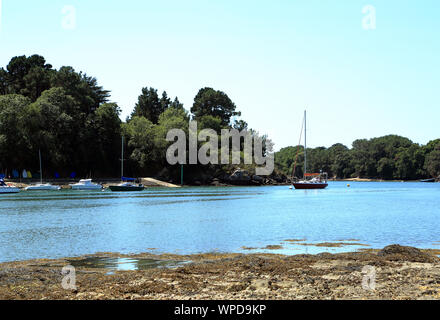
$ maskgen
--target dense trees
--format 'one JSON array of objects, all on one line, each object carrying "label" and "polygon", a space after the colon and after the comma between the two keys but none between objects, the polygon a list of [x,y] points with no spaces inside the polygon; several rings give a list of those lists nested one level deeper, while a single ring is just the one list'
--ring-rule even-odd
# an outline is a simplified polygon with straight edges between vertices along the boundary
[{"label": "dense trees", "polygon": [[[173,101],[164,90],[160,96],[157,90],[151,87],[143,88],[132,113],[124,124],[119,120],[120,110],[117,104],[108,102],[109,92],[98,85],[97,80],[68,66],[64,66],[56,70],[40,55],[14,57],[5,68],[0,68],[0,172],[9,174],[14,170],[28,169],[34,172],[38,172],[38,149],[43,153],[44,171],[52,178],[56,172],[63,176],[69,176],[71,172],[76,172],[78,176],[117,176],[119,172],[121,141],[121,135],[125,136],[125,159],[126,173],[134,175],[154,175],[165,170],[171,179],[176,168],[166,164],[166,151],[170,143],[166,139],[167,132],[171,129],[183,129],[186,133],[191,116],[176,96]],[[232,128],[231,117],[240,114],[235,111],[235,105],[225,93],[209,88],[205,88],[200,90],[194,101],[193,118],[199,120],[199,129],[212,128],[219,132],[222,128]],[[247,123],[241,120],[236,122],[234,127],[242,129],[247,128]],[[198,166],[193,166],[190,170],[197,174]]]},{"label": "dense trees", "polygon": [[142,94],[138,97],[138,101],[133,111],[131,116],[132,118],[137,117],[143,117],[147,119],[154,124],[157,124],[158,119],[160,114],[165,110],[165,108],[159,99],[159,97],[156,89],[146,87],[142,89]]},{"label": "dense trees", "polygon": [[[421,146],[412,142],[406,138],[394,135],[390,135],[369,140],[361,139],[354,141],[352,150],[341,144],[336,144],[327,149],[322,147],[307,150],[308,154],[308,170],[315,172],[322,170],[328,172],[331,177],[342,178],[349,178],[353,177],[407,180],[412,180],[430,177],[440,177],[440,139],[431,142],[426,146]],[[291,177],[297,148],[289,147],[281,150],[275,154],[276,168],[285,174]],[[299,177],[303,176],[303,149],[301,146],[295,176]]]},{"label": "dense trees", "polygon": [[38,150],[42,151],[45,170],[52,177],[55,171],[68,176],[71,171],[82,175],[95,174],[108,174],[118,162],[115,151],[120,145],[120,132],[121,122],[119,118],[120,111],[117,105],[106,103],[110,93],[99,86],[96,79],[75,71],[72,67],[62,67],[57,71],[40,56],[34,55],[30,57],[22,56],[12,58],[6,69],[0,69],[0,171],[9,173],[14,169],[29,169],[35,172],[38,170]]},{"label": "dense trees", "polygon": [[12,93],[21,94],[31,98],[33,102],[39,97],[42,92],[50,87],[50,81],[52,68],[51,64],[47,64],[44,58],[38,55],[34,55],[30,57],[22,56],[12,58],[5,71],[2,67],[0,71],[0,93],[5,94]]},{"label": "dense trees", "polygon": [[[166,152],[171,142],[165,140],[169,129],[181,129],[188,133],[190,119],[198,120],[198,130],[211,128],[218,133],[223,129],[247,130],[254,135],[259,135],[256,131],[249,128],[248,123],[241,119],[233,119],[241,114],[226,93],[207,87],[199,90],[189,113],[176,96],[173,101],[164,90],[159,96],[158,90],[151,87],[143,88],[131,115],[124,124],[119,118],[120,110],[117,104],[108,102],[110,92],[102,88],[95,79],[66,65],[56,70],[39,55],[14,57],[5,68],[0,68],[0,173],[11,173],[14,169],[18,171],[25,169],[38,172],[38,149],[42,152],[46,177],[53,177],[56,171],[62,176],[69,176],[71,172],[76,172],[78,176],[118,176],[120,171],[121,136],[125,136],[125,174],[136,176],[155,176],[176,181],[180,180],[179,165],[171,166],[166,161]],[[332,176],[341,178],[360,177],[391,179],[416,179],[440,175],[440,139],[432,141],[425,146],[420,146],[403,137],[392,135],[368,140],[362,139],[354,141],[351,149],[339,143],[327,148],[308,149],[308,171],[326,170]],[[296,177],[304,174],[304,150],[301,146],[284,148],[275,154],[276,172],[291,176],[297,156]],[[219,177],[235,169],[236,165],[188,165],[185,169],[186,181],[193,180],[204,182],[204,177],[211,176]],[[251,171],[254,165],[239,165]]]},{"label": "dense trees", "polygon": [[164,112],[170,107],[177,108],[183,108],[183,104],[180,103],[177,97],[174,99],[173,103],[164,90],[160,99],[156,89],[150,87],[146,87],[142,89],[142,94],[138,98],[138,102],[137,102],[133,111],[130,117],[144,117],[150,121],[154,124],[158,124],[159,116]]},{"label": "dense trees", "polygon": [[424,167],[427,171],[429,175],[435,177],[440,176],[440,139],[436,139],[438,140],[431,141],[426,147],[426,154],[427,154]]},{"label": "dense trees", "polygon": [[226,126],[230,125],[231,117],[236,116],[241,116],[241,112],[236,112],[236,106],[232,101],[225,93],[221,91],[217,91],[211,88],[206,87],[199,90],[199,91],[194,100],[193,108],[191,108],[191,112],[194,116],[194,120],[200,120],[204,116],[211,116],[219,118],[221,121],[221,125]]}]

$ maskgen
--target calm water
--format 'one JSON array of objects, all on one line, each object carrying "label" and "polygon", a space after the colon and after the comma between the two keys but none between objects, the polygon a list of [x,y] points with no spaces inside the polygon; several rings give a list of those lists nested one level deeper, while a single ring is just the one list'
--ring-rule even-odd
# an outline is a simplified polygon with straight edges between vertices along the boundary
[{"label": "calm water", "polygon": [[282,249],[270,252],[293,254],[301,253],[332,252],[344,250],[351,251],[359,247],[331,248],[301,246],[282,241],[289,239],[306,239],[307,243],[330,242],[340,240],[356,239],[375,248],[395,243],[426,248],[440,248],[440,183],[431,184],[415,183],[351,183],[350,189],[345,182],[332,182],[327,190],[314,191],[290,190],[286,186],[266,187],[151,189],[138,193],[89,192],[79,191],[39,192],[24,192],[14,195],[0,195],[0,262],[38,258],[58,258],[105,252],[137,253],[151,250],[156,253],[165,252],[183,254],[218,251],[223,252],[248,252],[241,247],[263,248],[269,245],[283,245]]}]

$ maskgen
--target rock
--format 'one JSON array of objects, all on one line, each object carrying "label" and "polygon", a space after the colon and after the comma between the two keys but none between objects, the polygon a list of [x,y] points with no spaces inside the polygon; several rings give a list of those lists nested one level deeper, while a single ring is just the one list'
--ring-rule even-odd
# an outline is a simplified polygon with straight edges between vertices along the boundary
[{"label": "rock", "polygon": [[439,259],[436,257],[427,253],[425,253],[418,249],[413,247],[397,245],[390,245],[378,252],[377,256],[382,257],[390,261],[403,261],[429,263],[435,262],[439,262]]},{"label": "rock", "polygon": [[213,181],[209,184],[212,186],[227,186],[226,184],[222,183],[221,183],[219,179],[213,179]]},{"label": "rock", "polygon": [[270,178],[266,178],[265,180],[265,184],[270,185],[275,185],[276,183],[276,181]]},{"label": "rock", "polygon": [[233,173],[229,178],[230,180],[234,181],[250,181],[251,179],[248,172],[245,170],[237,169],[237,170],[233,172]]},{"label": "rock", "polygon": [[234,185],[257,185],[261,184],[260,182],[256,181],[254,181],[248,171],[244,170],[243,170],[239,168],[233,172],[233,174],[228,177],[227,182]]}]

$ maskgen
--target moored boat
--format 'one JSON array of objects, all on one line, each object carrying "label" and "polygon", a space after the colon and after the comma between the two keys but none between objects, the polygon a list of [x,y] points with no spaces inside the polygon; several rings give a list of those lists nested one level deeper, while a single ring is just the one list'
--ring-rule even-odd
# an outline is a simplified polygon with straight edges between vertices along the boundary
[{"label": "moored boat", "polygon": [[61,187],[59,186],[52,185],[48,183],[44,184],[41,183],[39,184],[29,186],[24,189],[26,191],[50,191],[61,190]]},{"label": "moored boat", "polygon": [[74,184],[70,184],[70,187],[74,190],[102,190],[103,186],[99,184],[92,183],[92,179],[83,179],[78,182],[79,183]]},{"label": "moored boat", "polygon": [[420,182],[428,183],[432,183],[436,181],[436,179],[434,178],[430,178],[432,179],[428,179],[420,180]]},{"label": "moored boat", "polygon": [[328,186],[327,179],[327,174],[325,173],[319,173],[315,174],[306,174],[305,177],[313,177],[309,180],[305,180],[307,179],[298,182],[294,182],[293,185],[296,189],[324,189]]},{"label": "moored boat", "polygon": [[[306,111],[304,111],[304,123],[303,121],[305,139],[304,137],[304,175],[303,179],[297,182],[293,182],[290,189],[296,188],[294,189],[324,189],[328,187],[328,177],[327,173],[323,172],[317,173],[307,173],[307,139],[306,130],[307,126],[306,117]],[[295,176],[296,166],[296,159],[295,164],[292,175]],[[298,146],[297,156],[298,156],[299,146]]]},{"label": "moored boat", "polygon": [[26,191],[54,191],[59,190],[62,188],[59,186],[55,186],[48,183],[43,184],[43,178],[42,165],[41,156],[41,152],[39,149],[40,174],[40,184],[33,185],[29,186],[24,189]]},{"label": "moored boat", "polygon": [[131,178],[127,178],[123,176],[124,174],[124,163],[123,165],[124,159],[124,138],[122,135],[122,140],[121,161],[121,177],[122,183],[117,185],[111,185],[110,184],[109,189],[114,192],[127,192],[140,191],[144,190],[145,187],[141,184],[135,184],[136,180],[137,179]]},{"label": "moored boat", "polygon": [[6,184],[3,179],[0,179],[0,194],[18,193],[20,192],[20,189],[16,187],[9,185]]},{"label": "moored boat", "polygon": [[113,185],[109,186],[109,189],[114,192],[127,192],[142,191],[146,188],[141,184],[133,184],[129,182],[125,182],[127,183],[122,183],[118,185]]}]

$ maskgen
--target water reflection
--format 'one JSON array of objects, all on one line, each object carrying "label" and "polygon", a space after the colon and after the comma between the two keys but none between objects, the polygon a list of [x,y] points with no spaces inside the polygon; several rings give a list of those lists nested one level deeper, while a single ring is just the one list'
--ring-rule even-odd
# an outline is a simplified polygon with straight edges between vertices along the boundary
[{"label": "water reflection", "polygon": [[77,268],[81,267],[86,268],[94,268],[114,270],[121,271],[125,271],[144,270],[156,268],[177,268],[186,264],[190,261],[174,261],[149,259],[137,258],[120,258],[98,257],[88,257],[83,259],[77,260],[68,260],[69,264]]}]

